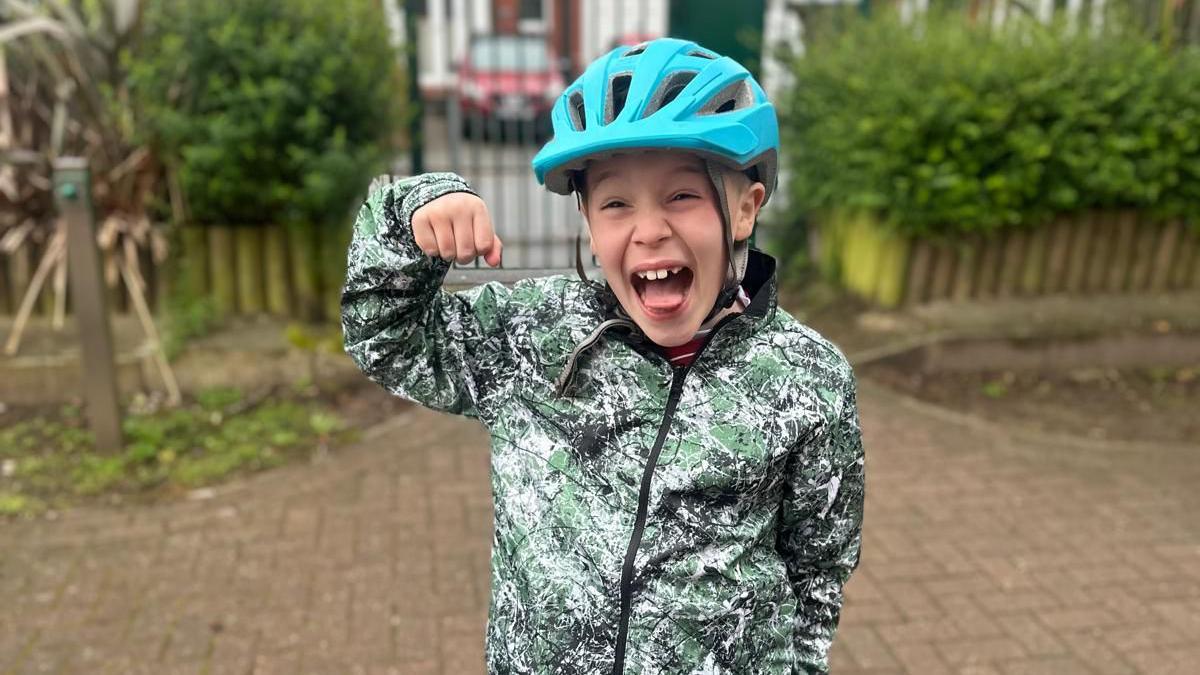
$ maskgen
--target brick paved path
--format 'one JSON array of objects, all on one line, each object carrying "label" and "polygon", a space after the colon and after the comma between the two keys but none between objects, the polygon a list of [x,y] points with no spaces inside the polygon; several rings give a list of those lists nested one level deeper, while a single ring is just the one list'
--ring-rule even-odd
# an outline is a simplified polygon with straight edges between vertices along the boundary
[{"label": "brick paved path", "polygon": [[[55,521],[0,523],[0,673],[382,673],[467,675],[482,672],[482,629],[486,606],[490,515],[485,434],[469,422],[414,409],[328,462],[277,470],[219,491],[215,498],[163,506],[74,512]],[[1198,673],[1200,665],[1200,448],[1119,449],[1039,442],[945,421],[867,383],[860,394],[868,454],[868,505],[863,564],[848,587],[848,600],[833,657],[834,673],[1005,673]]]}]

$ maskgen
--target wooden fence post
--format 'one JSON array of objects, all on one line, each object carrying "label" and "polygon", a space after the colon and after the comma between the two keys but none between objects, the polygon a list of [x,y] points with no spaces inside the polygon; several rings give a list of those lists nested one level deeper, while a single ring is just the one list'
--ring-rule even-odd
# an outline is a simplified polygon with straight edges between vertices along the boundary
[{"label": "wooden fence post", "polygon": [[90,176],[86,159],[78,157],[62,157],[54,161],[55,196],[59,214],[66,221],[70,290],[80,338],[83,390],[89,423],[95,437],[96,447],[100,452],[116,452],[123,446],[112,338],[107,305],[106,286],[103,282],[96,240],[90,190]]}]

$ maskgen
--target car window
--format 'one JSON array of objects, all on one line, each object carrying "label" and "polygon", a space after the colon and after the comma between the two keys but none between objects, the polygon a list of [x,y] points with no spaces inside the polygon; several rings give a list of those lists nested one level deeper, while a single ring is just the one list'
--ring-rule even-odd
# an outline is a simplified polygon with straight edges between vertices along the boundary
[{"label": "car window", "polygon": [[486,71],[504,71],[522,70],[527,72],[547,70],[548,64],[546,45],[541,39],[494,38],[476,41],[472,46],[470,58],[472,69]]}]

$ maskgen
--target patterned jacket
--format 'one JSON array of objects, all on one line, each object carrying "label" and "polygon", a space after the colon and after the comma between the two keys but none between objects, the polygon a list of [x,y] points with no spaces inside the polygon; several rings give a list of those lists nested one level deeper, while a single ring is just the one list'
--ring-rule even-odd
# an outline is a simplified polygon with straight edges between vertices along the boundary
[{"label": "patterned jacket", "polygon": [[616,298],[604,284],[559,276],[521,281],[510,287],[493,282],[453,294],[440,288],[449,263],[426,257],[416,245],[409,227],[414,210],[443,194],[471,189],[454,174],[428,174],[374,188],[357,218],[342,303],[346,349],[369,378],[396,394],[433,409],[476,418],[491,431],[491,486],[495,505],[491,598],[486,644],[488,671],[499,674],[824,673],[842,602],[842,587],[859,560],[865,470],[851,367],[835,347],[777,306],[773,258],[754,251],[744,285],[753,300],[745,312],[724,317],[689,367],[673,367],[630,321],[620,318]]}]

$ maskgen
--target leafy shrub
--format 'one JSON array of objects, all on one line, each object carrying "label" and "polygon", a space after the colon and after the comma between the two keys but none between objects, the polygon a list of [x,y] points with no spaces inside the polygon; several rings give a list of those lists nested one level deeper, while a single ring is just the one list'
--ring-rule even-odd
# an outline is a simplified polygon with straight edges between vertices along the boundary
[{"label": "leafy shrub", "polygon": [[193,221],[201,223],[259,224],[273,222],[329,223],[344,219],[370,176],[378,172],[387,156],[389,138],[401,117],[399,73],[380,4],[374,0],[166,0],[146,6],[143,40],[130,66],[136,97],[148,121],[142,135],[175,167]]},{"label": "leafy shrub", "polygon": [[920,27],[903,25],[891,15],[855,22],[835,38],[815,46],[794,63],[796,85],[780,104],[793,207],[802,213],[838,208],[865,209],[909,235],[936,236],[1037,224],[1058,213],[1097,208],[1131,207],[1162,218],[1200,216],[1200,52],[1195,47],[1171,53],[1116,20],[1102,36],[1070,31],[1066,26],[1017,22],[1003,30],[968,25],[961,14],[930,14]]}]

